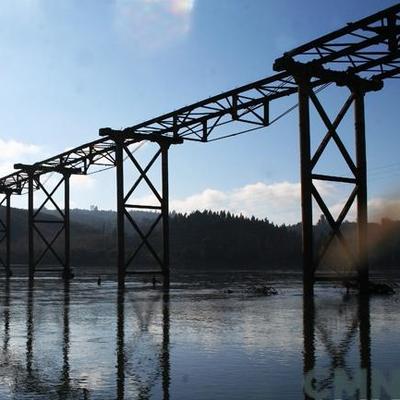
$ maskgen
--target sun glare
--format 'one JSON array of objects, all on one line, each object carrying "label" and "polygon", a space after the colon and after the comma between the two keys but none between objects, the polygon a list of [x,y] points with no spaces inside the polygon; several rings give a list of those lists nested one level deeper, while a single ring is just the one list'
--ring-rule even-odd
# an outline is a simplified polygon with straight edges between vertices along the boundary
[{"label": "sun glare", "polygon": [[171,0],[170,3],[171,3],[170,7],[171,11],[173,14],[182,15],[187,14],[191,12],[194,6],[194,0]]}]

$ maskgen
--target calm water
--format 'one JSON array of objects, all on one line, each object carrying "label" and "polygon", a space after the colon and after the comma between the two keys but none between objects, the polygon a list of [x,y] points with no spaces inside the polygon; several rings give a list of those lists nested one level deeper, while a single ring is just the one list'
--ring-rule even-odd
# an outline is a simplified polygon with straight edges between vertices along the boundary
[{"label": "calm water", "polygon": [[[344,289],[327,286],[319,286],[314,302],[306,302],[304,307],[300,281],[292,277],[268,277],[261,274],[235,274],[198,275],[175,276],[168,296],[148,283],[129,283],[124,294],[118,295],[116,283],[110,280],[97,287],[96,277],[74,279],[68,289],[57,279],[37,279],[31,291],[26,280],[13,278],[9,284],[1,280],[0,317],[0,399],[241,399],[299,399],[310,398],[333,399],[340,381],[345,383],[341,398],[400,398],[400,391],[396,397],[396,372],[400,365],[400,323],[398,295],[359,300],[356,295],[346,296]],[[267,297],[250,293],[246,289],[252,285],[272,284],[279,289],[279,295]]]}]

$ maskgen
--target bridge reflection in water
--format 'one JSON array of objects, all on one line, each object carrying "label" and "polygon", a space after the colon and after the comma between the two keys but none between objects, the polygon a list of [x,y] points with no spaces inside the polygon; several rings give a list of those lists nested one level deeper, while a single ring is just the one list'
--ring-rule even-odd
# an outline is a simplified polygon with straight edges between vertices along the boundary
[{"label": "bridge reflection in water", "polygon": [[[10,287],[10,279],[5,279],[1,304],[4,329],[0,357],[0,383],[10,389],[10,398],[67,399],[87,399],[98,398],[98,394],[91,388],[89,383],[78,377],[72,377],[71,370],[74,366],[71,360],[70,295],[70,283],[65,280],[60,303],[62,311],[61,320],[57,322],[61,329],[56,347],[52,342],[49,346],[53,352],[51,356],[50,367],[40,349],[43,340],[50,340],[44,334],[35,330],[37,322],[46,329],[41,312],[35,312],[35,282],[30,280],[26,292],[26,323],[22,333],[22,326],[15,321],[10,322],[13,317],[12,291]],[[160,386],[162,394],[156,398],[169,399],[170,368],[169,345],[169,293],[152,289],[151,296],[147,293],[141,296],[126,289],[118,291],[116,298],[115,313],[116,321],[115,344],[115,362],[108,365],[115,365],[115,394],[111,392],[111,384],[107,382],[107,396],[120,400],[128,398],[145,399],[153,398],[153,388]],[[15,340],[19,341],[24,337],[25,359],[24,363],[16,346],[9,346],[13,339],[13,327],[17,330]],[[153,320],[154,315],[161,307],[161,317],[158,322]],[[53,349],[60,349],[60,353],[55,353]],[[19,304],[24,300],[18,297]],[[98,366],[93,365],[94,371]]]},{"label": "bridge reflection in water", "polygon": [[[125,388],[128,382],[130,389],[130,396],[134,395],[138,399],[150,399],[151,391],[160,378],[162,381],[163,400],[169,400],[170,369],[169,348],[169,318],[169,294],[167,290],[154,296],[145,298],[149,301],[137,302],[134,294],[123,290],[118,290],[117,315],[117,399],[125,399]],[[154,307],[162,301],[162,339],[161,344],[156,340],[151,330]],[[124,306],[129,300],[135,313],[127,313],[128,308]],[[126,329],[126,320],[132,323],[131,329]],[[140,349],[139,353],[135,353],[135,349]],[[134,322],[130,319],[134,316]]]},{"label": "bridge reflection in water", "polygon": [[303,296],[303,323],[304,345],[304,396],[305,400],[312,399],[341,398],[372,399],[371,348],[370,321],[370,300],[368,295],[351,295],[347,293],[342,298],[325,296],[321,298],[310,296]]},{"label": "bridge reflection in water", "polygon": [[[253,399],[358,399],[391,398],[376,395],[381,382],[377,381],[377,373],[389,373],[387,382],[393,381],[392,371],[398,367],[397,330],[398,326],[397,299],[371,298],[366,296],[350,295],[332,287],[319,287],[314,297],[301,297],[301,282],[286,285],[279,296],[268,297],[241,292],[238,288],[232,293],[195,287],[169,293],[161,290],[138,287],[118,291],[116,282],[104,282],[99,288],[95,283],[76,280],[68,284],[58,281],[35,280],[30,287],[26,281],[14,279],[0,281],[0,399],[128,399],[211,398],[240,400],[247,397]],[[173,374],[171,364],[170,317],[174,325],[173,356]],[[171,312],[169,296],[173,296],[173,312]],[[373,354],[371,348],[371,335],[374,339]]]}]

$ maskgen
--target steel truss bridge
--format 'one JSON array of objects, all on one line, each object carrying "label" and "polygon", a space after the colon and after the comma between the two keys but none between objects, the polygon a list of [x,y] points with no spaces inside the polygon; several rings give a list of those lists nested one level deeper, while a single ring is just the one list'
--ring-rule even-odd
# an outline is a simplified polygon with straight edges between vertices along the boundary
[{"label": "steel truss bridge", "polygon": [[[146,247],[160,265],[157,271],[163,274],[165,284],[169,283],[169,227],[168,152],[170,147],[188,141],[209,142],[256,129],[267,127],[285,114],[274,115],[270,106],[274,101],[295,94],[298,100],[300,146],[304,291],[310,294],[318,277],[316,273],[322,258],[334,239],[341,243],[356,267],[361,288],[366,288],[368,283],[368,260],[366,254],[367,226],[367,186],[364,100],[367,93],[382,90],[385,80],[399,78],[400,66],[400,4],[397,4],[287,52],[273,63],[276,74],[127,128],[120,130],[105,128],[99,129],[100,138],[31,165],[15,164],[17,171],[0,179],[0,187],[6,212],[0,226],[5,250],[0,258],[6,272],[10,276],[10,196],[28,192],[28,219],[29,275],[32,280],[46,253],[53,254],[59,263],[66,279],[71,276],[70,257],[69,184],[71,174],[87,174],[95,167],[116,167],[117,205],[118,281],[123,286],[127,273],[144,271],[129,271],[139,250]],[[321,180],[351,185],[352,190],[339,216],[335,219],[316,183]],[[330,141],[335,143],[352,176],[339,176],[333,171],[329,174],[316,174],[316,168]],[[347,97],[336,117],[332,120],[318,96],[319,91],[332,83],[346,92]],[[315,200],[330,226],[330,235],[323,248],[318,254],[313,243],[313,218],[312,207]],[[354,112],[355,159],[338,134],[338,128],[352,108]],[[357,247],[351,246],[343,235],[341,227],[353,203],[357,209]],[[316,112],[322,121],[326,131],[315,153],[311,153],[311,111]],[[158,216],[148,232],[144,232],[138,225],[130,211],[136,209],[157,211]],[[157,205],[132,204],[131,198],[142,181],[148,185],[157,200]],[[144,141],[155,142],[157,149],[149,163],[142,165],[134,154],[135,145]],[[131,255],[127,255],[126,228],[136,230],[142,243]],[[161,226],[163,248],[160,256],[148,238],[157,225]],[[124,177],[125,161],[132,164],[139,174],[139,178],[127,187]],[[161,188],[157,190],[148,173],[160,160],[162,177]],[[54,172],[59,174],[60,180],[53,190],[47,190],[41,176]],[[41,212],[50,201],[59,213],[59,220],[43,218]],[[59,227],[53,238],[46,237],[45,228],[49,223]],[[46,198],[39,208],[34,209],[34,196],[41,191]],[[64,188],[64,203],[63,208],[55,201],[55,193]],[[54,244],[58,238],[64,238],[63,252],[56,251]],[[39,255],[37,246],[38,239],[44,247]],[[231,130],[226,134],[228,125]]]}]

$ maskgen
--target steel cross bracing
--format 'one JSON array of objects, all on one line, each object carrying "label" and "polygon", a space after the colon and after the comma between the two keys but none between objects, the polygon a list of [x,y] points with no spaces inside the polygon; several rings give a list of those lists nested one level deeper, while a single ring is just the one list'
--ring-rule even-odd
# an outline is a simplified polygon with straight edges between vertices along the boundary
[{"label": "steel cross bracing", "polygon": [[[32,166],[32,165],[17,164],[16,167],[20,168],[25,171],[28,177],[28,249],[29,258],[28,261],[30,279],[33,279],[35,272],[40,271],[56,272],[59,269],[63,278],[68,279],[72,277],[70,262],[70,178],[71,174],[82,174],[79,169],[56,167],[58,168]],[[40,178],[44,172],[57,172],[60,176],[52,189],[47,188]],[[34,208],[34,200],[35,194],[40,192],[44,193],[44,198],[40,203],[37,208]],[[63,188],[63,210],[56,200],[56,196]],[[50,256],[59,268],[57,269],[54,265],[48,266],[43,265],[45,260]],[[55,209],[55,214],[46,213],[46,205],[52,205]],[[63,239],[63,246],[57,246],[59,237]]]},{"label": "steel cross bracing", "polygon": [[[303,256],[304,290],[312,292],[316,276],[317,269],[334,238],[338,239],[348,256],[352,269],[357,271],[362,290],[366,289],[368,285],[367,236],[367,180],[365,136],[364,103],[365,90],[358,85],[349,87],[350,93],[333,122],[328,116],[327,112],[309,82],[309,75],[305,74],[303,69],[299,69],[297,79],[299,86],[299,110],[301,177]],[[338,217],[334,218],[317,185],[318,181],[325,181],[351,185],[352,189]],[[317,171],[320,160],[330,142],[334,142],[339,154],[339,159],[343,160],[351,176],[340,176],[333,171],[329,174],[322,174]],[[331,231],[319,254],[316,254],[314,242],[313,209],[313,201],[315,201],[329,224]],[[355,161],[338,133],[338,128],[352,106],[354,110]],[[355,250],[345,238],[340,228],[354,203],[357,207],[357,236]],[[311,148],[311,125],[310,110],[311,106],[315,109],[326,128],[326,133],[313,154]]]},{"label": "steel cross bracing", "polygon": [[[116,150],[115,154],[116,160],[117,206],[117,235],[118,257],[117,263],[119,284],[123,286],[128,269],[143,247],[147,249],[155,260],[159,269],[150,271],[147,269],[142,271],[134,270],[133,273],[162,273],[164,277],[164,284],[168,285],[169,279],[169,203],[168,166],[168,151],[171,144],[183,143],[181,138],[155,137],[151,139],[158,147],[151,159],[144,165],[136,158],[126,142],[130,140],[129,136],[111,133],[116,145]],[[131,199],[141,182],[145,182],[150,190],[153,201],[149,204],[134,204]],[[149,228],[145,232],[139,225],[131,211],[138,210],[156,211],[157,213]],[[134,251],[126,255],[126,221],[139,237],[139,243]],[[124,180],[124,157],[133,166],[138,176],[132,185],[126,191]],[[162,223],[162,232],[163,244],[161,257],[150,240],[151,233]],[[157,189],[149,177],[150,170],[155,168],[156,160],[161,160],[161,190]]]},{"label": "steel cross bracing", "polygon": [[[117,167],[124,159],[117,160],[118,146],[115,137],[120,134],[124,139],[124,146],[128,147],[136,142],[166,138],[206,142],[268,126],[284,114],[277,114],[270,105],[273,101],[298,92],[301,112],[302,131],[307,130],[306,113],[309,99],[315,104],[313,94],[330,83],[351,88],[352,93],[364,93],[368,91],[382,89],[384,79],[399,77],[400,67],[400,51],[399,47],[400,27],[400,3],[393,6],[317,39],[286,53],[274,63],[274,69],[279,72],[274,75],[212,97],[161,116],[118,131],[107,128],[100,131],[102,138],[75,148],[34,164],[35,168],[33,174],[23,169],[0,179],[0,188],[16,191],[23,191],[29,188],[29,181],[34,178],[50,171],[65,168],[77,168],[86,174],[92,166],[103,167]],[[358,197],[362,198],[359,209],[364,209],[359,216],[365,217],[365,208],[361,203],[365,202],[366,185],[360,183],[365,170],[363,166],[355,172],[358,188]],[[303,205],[308,202],[313,193],[321,207],[322,203],[315,195],[310,180],[314,179],[307,166],[302,169],[302,177],[307,176],[308,181],[302,180],[302,184],[306,183],[307,196],[303,195]],[[330,137],[337,142],[337,138],[331,126],[332,122],[324,121],[327,125]],[[307,225],[311,215],[303,207],[303,225]],[[227,123],[237,127],[238,131],[227,135]],[[364,118],[360,99],[359,103],[358,123]],[[336,234],[338,221],[330,221]],[[358,132],[358,138],[362,141],[363,132]],[[302,150],[302,158],[307,160],[307,155]],[[303,143],[303,150],[307,147],[307,143]],[[365,227],[365,220],[361,225]]]},{"label": "steel cross bracing", "polygon": [[349,23],[346,27],[335,31],[285,53],[283,57],[276,60],[273,67],[277,71],[287,71],[288,64],[299,62],[314,67],[323,66],[328,69],[344,71],[348,74],[359,74],[362,78],[373,79],[382,79],[398,75],[399,61],[400,3],[353,23]]}]

